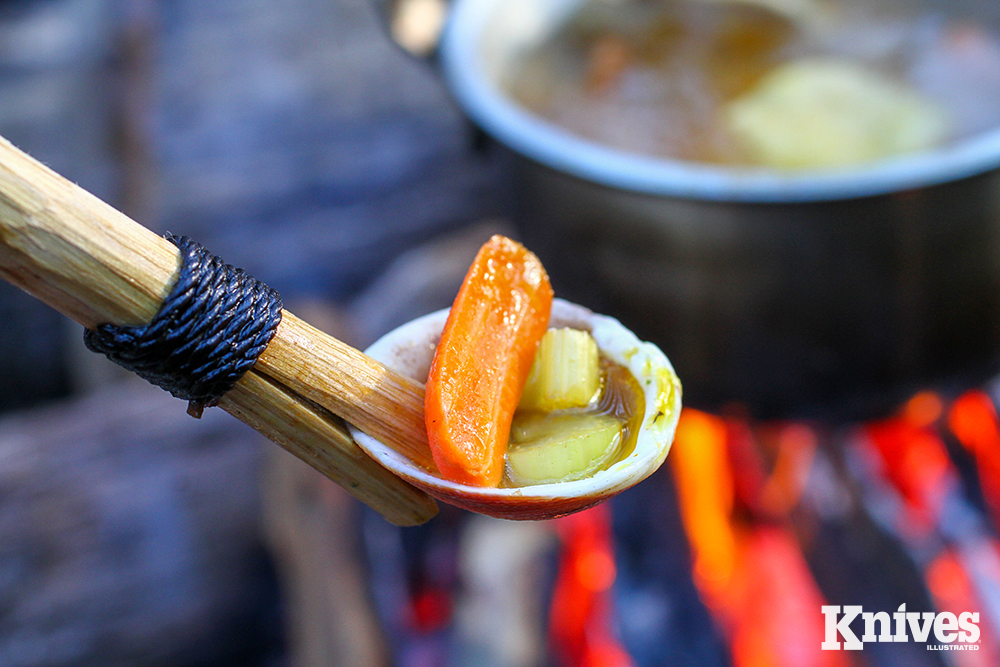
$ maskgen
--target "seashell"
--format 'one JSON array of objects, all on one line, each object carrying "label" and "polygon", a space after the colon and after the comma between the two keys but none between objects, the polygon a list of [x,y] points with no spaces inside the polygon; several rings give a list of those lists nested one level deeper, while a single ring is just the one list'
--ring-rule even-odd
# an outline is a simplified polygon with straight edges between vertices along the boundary
[{"label": "seashell", "polygon": [[[436,470],[427,470],[375,439],[352,427],[352,433],[359,446],[386,468],[439,500],[475,512],[499,518],[521,520],[537,520],[553,518],[588,508],[638,483],[654,472],[664,461],[672,443],[681,408],[681,385],[670,362],[657,346],[640,340],[617,320],[560,299],[554,299],[549,327],[570,327],[589,331],[606,357],[628,368],[641,387],[645,398],[645,410],[634,449],[628,456],[587,478],[571,481],[512,488],[484,488],[455,483],[440,477]],[[397,371],[420,381],[425,381],[448,314],[446,309],[413,320],[388,333],[368,348],[366,353]]]}]

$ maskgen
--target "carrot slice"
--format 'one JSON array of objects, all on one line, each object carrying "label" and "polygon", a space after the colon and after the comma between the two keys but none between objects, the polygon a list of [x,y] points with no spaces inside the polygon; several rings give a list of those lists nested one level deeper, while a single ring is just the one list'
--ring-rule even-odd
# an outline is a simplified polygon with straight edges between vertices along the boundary
[{"label": "carrot slice", "polygon": [[465,278],[450,312],[433,360],[426,386],[425,418],[432,454],[441,474],[451,481],[478,486],[497,486],[503,474],[503,462],[512,418],[528,376],[538,343],[547,329],[553,294],[548,277],[538,258],[518,243],[496,234],[480,249]]}]

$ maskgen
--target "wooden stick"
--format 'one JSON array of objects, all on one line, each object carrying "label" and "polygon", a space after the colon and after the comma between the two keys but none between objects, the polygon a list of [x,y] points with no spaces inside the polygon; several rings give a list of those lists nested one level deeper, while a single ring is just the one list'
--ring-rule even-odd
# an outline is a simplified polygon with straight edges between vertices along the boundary
[{"label": "wooden stick", "polygon": [[319,406],[312,405],[252,369],[220,400],[220,407],[266,436],[331,479],[361,501],[380,512],[391,523],[401,526],[420,525],[437,514],[437,503],[423,492],[397,478],[359,448],[340,419]]},{"label": "wooden stick", "polygon": [[[223,398],[222,407],[332,478],[394,523],[409,525],[425,521],[436,513],[435,501],[372,462],[324,407],[349,419],[361,429],[425,463],[430,454],[420,452],[423,431],[422,387],[285,312],[281,326],[265,352],[268,361],[257,365]],[[0,136],[0,276],[90,329],[99,324],[139,325],[151,321],[173,283],[180,261],[176,247],[29,157]]]},{"label": "wooden stick", "polygon": [[90,329],[103,322],[123,325],[140,325],[150,321],[167,295],[180,263],[179,251],[170,243],[26,155],[0,136],[0,276]]},{"label": "wooden stick", "polygon": [[327,335],[286,312],[275,336],[258,360],[256,368],[297,393],[323,406],[427,469],[437,470],[430,453],[424,419],[424,385],[397,373],[357,350]]}]

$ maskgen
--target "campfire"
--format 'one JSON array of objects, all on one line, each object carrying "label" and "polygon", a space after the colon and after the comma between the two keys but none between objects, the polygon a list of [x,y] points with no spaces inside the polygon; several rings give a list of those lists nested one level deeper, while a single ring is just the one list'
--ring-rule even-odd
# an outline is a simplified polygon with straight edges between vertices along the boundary
[{"label": "campfire", "polygon": [[[686,408],[668,462],[682,524],[689,544],[691,577],[735,667],[829,667],[857,665],[949,665],[974,667],[1000,664],[1000,543],[1000,420],[990,394],[978,388],[950,398],[933,392],[916,393],[889,417],[835,428],[806,422],[755,422],[734,409],[717,414]],[[611,510],[603,506],[555,522],[560,542],[559,566],[549,617],[551,647],[564,667],[614,667],[636,664],[617,637],[613,591],[616,574]],[[930,620],[943,612],[976,614],[978,635],[966,650],[950,650],[943,658]],[[822,650],[829,630],[823,608],[845,610],[852,604],[864,609],[847,626],[862,645],[862,651]],[[862,613],[916,614],[916,628],[927,630],[923,643],[909,620],[885,630],[876,621],[870,633]],[[908,643],[886,642],[890,634],[907,632]]]}]

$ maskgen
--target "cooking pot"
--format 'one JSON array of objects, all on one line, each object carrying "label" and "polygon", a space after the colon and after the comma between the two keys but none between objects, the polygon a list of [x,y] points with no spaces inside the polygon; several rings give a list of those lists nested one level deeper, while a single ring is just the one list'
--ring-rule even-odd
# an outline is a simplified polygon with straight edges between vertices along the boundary
[{"label": "cooking pot", "polygon": [[[920,387],[980,382],[997,372],[1000,349],[1000,129],[936,150],[842,171],[788,173],[683,162],[624,153],[583,139],[530,113],[505,95],[498,82],[519,54],[546,37],[580,4],[580,0],[455,0],[439,45],[439,63],[450,90],[469,117],[516,157],[514,178],[518,186],[518,230],[549,270],[557,294],[618,318],[639,335],[660,345],[673,362],[684,384],[686,404],[716,409],[736,401],[760,417],[826,415],[856,418],[884,411]],[[998,2],[926,1],[922,5],[1000,25]]]}]

